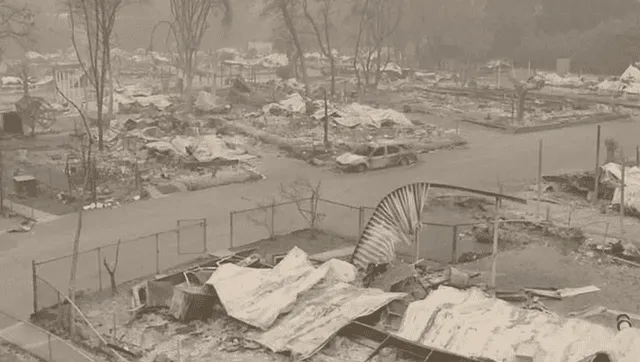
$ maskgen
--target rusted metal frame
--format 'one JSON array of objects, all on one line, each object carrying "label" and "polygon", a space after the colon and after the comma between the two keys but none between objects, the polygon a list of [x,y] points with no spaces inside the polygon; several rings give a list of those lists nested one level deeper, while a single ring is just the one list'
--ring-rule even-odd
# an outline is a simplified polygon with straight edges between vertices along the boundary
[{"label": "rusted metal frame", "polygon": [[367,358],[364,362],[368,362],[372,360],[386,345],[388,342],[390,338],[390,336],[386,336],[382,342],[378,344],[378,345],[374,350]]},{"label": "rusted metal frame", "polygon": [[[339,333],[349,336],[359,336],[379,343],[378,348],[374,351],[377,355],[380,349],[388,346],[396,348],[403,356],[409,355],[422,361],[426,361],[431,358],[436,361],[477,362],[496,362],[488,359],[480,359],[464,356],[419,344],[388,333],[384,331],[357,321],[353,321],[342,329]],[[372,354],[365,362],[370,360],[369,359],[376,354]]]},{"label": "rusted metal frame", "polygon": [[518,197],[487,191],[475,189],[459,186],[445,184],[433,183],[429,183],[431,187],[444,189],[448,189],[461,191],[478,194],[491,197],[499,198],[502,200],[507,200],[518,203],[523,204],[527,204],[527,200]]}]

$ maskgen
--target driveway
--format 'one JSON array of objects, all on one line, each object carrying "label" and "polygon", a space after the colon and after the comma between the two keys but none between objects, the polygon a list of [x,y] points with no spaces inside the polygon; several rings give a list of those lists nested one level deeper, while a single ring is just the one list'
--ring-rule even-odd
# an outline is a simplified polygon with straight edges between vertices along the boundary
[{"label": "driveway", "polygon": [[[96,210],[85,214],[81,250],[115,242],[117,238],[127,239],[174,227],[177,219],[206,217],[209,225],[208,250],[226,249],[228,243],[229,211],[256,206],[253,201],[277,193],[281,183],[303,176],[312,180],[323,180],[322,197],[356,205],[374,205],[387,193],[397,187],[416,181],[441,182],[491,190],[495,190],[498,177],[508,186],[536,180],[538,138],[544,138],[544,173],[565,169],[594,168],[596,126],[577,127],[534,134],[516,135],[504,135],[465,126],[461,131],[470,141],[469,148],[422,155],[419,163],[413,167],[390,169],[362,174],[342,174],[312,167],[303,162],[284,158],[267,160],[266,180],[255,183],[226,186],[130,204],[116,209]],[[40,260],[70,253],[76,222],[76,215],[70,215],[45,224],[37,225],[31,234],[6,234],[0,236],[0,262],[4,271],[0,287],[5,293],[0,308],[26,318],[32,308],[31,259]],[[625,147],[625,155],[635,155],[635,147],[640,141],[635,138],[640,132],[640,124],[628,123],[609,123],[602,126],[603,138],[614,137]],[[149,248],[140,246],[121,253],[121,265],[153,257]],[[48,279],[67,280],[69,273],[69,264],[45,272]],[[122,268],[117,279],[124,281],[138,276],[133,268]],[[341,221],[342,215],[330,215],[336,225]],[[246,235],[241,242],[254,241],[250,237]],[[95,263],[95,255],[90,262]]]}]

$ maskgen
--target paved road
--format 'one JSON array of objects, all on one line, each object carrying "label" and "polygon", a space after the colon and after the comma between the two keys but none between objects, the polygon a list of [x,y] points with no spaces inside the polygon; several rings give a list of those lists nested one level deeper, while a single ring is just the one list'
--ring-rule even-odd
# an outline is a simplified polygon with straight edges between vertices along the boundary
[{"label": "paved road", "polygon": [[[233,185],[195,192],[180,194],[165,198],[135,203],[117,209],[93,211],[85,215],[82,250],[114,242],[118,238],[129,238],[171,228],[179,218],[207,217],[209,223],[208,242],[209,250],[226,249],[228,238],[229,211],[254,206],[252,201],[277,192],[281,182],[301,176],[323,181],[323,197],[361,205],[374,205],[387,193],[395,188],[414,181],[432,181],[495,190],[497,176],[508,185],[524,180],[536,180],[538,137],[544,138],[544,172],[550,172],[565,169],[594,168],[595,145],[595,126],[578,127],[525,135],[505,135],[480,130],[474,126],[466,126],[462,130],[471,142],[467,149],[437,152],[423,156],[419,164],[408,169],[391,169],[359,175],[335,173],[311,167],[302,162],[282,158],[268,161],[270,168],[266,173],[267,180],[251,184]],[[2,234],[0,263],[4,272],[0,287],[4,294],[0,304],[0,308],[21,316],[31,313],[31,260],[48,258],[70,253],[77,217],[71,215],[45,224],[39,224],[31,234]],[[626,123],[603,124],[603,139],[614,135],[624,147],[627,155],[635,155],[635,147],[640,141],[636,138],[640,133],[640,123]],[[153,258],[152,249],[141,247],[137,249],[128,248],[125,254],[132,260],[144,260]],[[69,265],[46,271],[48,278],[63,280],[69,275]],[[122,271],[119,276],[120,281],[130,279],[136,270],[129,268]]]}]

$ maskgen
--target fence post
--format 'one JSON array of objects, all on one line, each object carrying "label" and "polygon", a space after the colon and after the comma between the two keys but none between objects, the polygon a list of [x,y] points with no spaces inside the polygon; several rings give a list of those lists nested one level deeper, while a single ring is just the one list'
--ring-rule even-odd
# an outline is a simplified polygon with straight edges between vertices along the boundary
[{"label": "fence post", "polygon": [[498,218],[496,217],[494,224],[493,236],[492,253],[491,279],[491,287],[494,288],[496,287],[496,282],[497,260],[498,250],[499,228],[500,224]]},{"label": "fence post", "polygon": [[37,268],[35,260],[32,260],[32,275],[33,301],[33,305],[34,313],[35,315],[38,311],[37,292]]},{"label": "fence post", "polygon": [[48,167],[49,185],[49,192],[50,190],[52,197],[55,194],[52,182],[52,171],[50,167]]},{"label": "fence post", "polygon": [[233,236],[234,225],[233,224],[234,213],[232,210],[229,215],[230,224],[229,237],[229,247],[232,248],[234,243]]},{"label": "fence post", "polygon": [[102,279],[101,256],[101,247],[98,247],[97,250],[97,263],[98,271],[99,287],[99,291],[103,290],[102,289]]},{"label": "fence post", "polygon": [[48,353],[49,357],[48,361],[53,361],[52,354],[51,337],[52,336],[48,333],[47,332],[48,348]]},{"label": "fence post", "polygon": [[155,236],[155,258],[156,274],[160,274],[159,259],[160,248],[159,247],[159,234],[156,233]]},{"label": "fence post", "polygon": [[180,244],[181,240],[180,229],[180,220],[178,220],[177,223],[176,231],[177,239],[177,253],[179,256],[180,252]]},{"label": "fence post", "polygon": [[275,237],[275,201],[273,201],[271,205],[271,224],[270,231],[271,235],[269,235],[269,238],[272,239]]},{"label": "fence post", "polygon": [[202,223],[203,227],[203,243],[204,253],[206,253],[208,252],[207,241],[207,220],[208,219],[204,218]]},{"label": "fence post", "polygon": [[458,231],[458,227],[459,226],[455,225],[452,228],[453,235],[452,244],[451,264],[455,264],[457,259],[457,241]]},{"label": "fence post", "polygon": [[362,206],[359,207],[358,224],[358,237],[362,237],[361,236],[363,232],[364,224],[364,207]]}]

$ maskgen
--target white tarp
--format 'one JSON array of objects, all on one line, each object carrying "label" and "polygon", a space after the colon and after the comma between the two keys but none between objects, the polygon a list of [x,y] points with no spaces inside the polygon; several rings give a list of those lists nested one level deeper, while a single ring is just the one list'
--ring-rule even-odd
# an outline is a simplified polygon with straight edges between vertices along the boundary
[{"label": "white tarp", "polygon": [[272,103],[264,106],[262,111],[266,114],[271,113],[273,108],[285,110],[294,113],[306,113],[306,103],[304,99],[300,94],[296,92],[289,95],[283,100],[278,103]]},{"label": "white tarp", "polygon": [[[635,166],[633,167],[625,167],[625,206],[640,211],[640,168]],[[622,166],[615,163],[608,163],[602,166],[602,169],[605,173],[603,180],[605,182],[610,181],[619,185],[621,183],[622,175]],[[616,187],[611,203],[614,205],[620,205],[621,192],[620,187]]]},{"label": "white tarp", "polygon": [[491,359],[497,361],[516,362],[516,350],[524,345],[532,345],[535,351],[534,362],[570,362],[589,361],[588,357],[600,352],[606,353],[618,362],[636,362],[640,353],[640,334],[637,329],[627,329],[619,333],[609,328],[576,318],[564,318],[556,314],[524,309],[495,298],[489,297],[481,289],[460,290],[448,287],[440,287],[424,299],[410,304],[406,312],[401,326],[397,334],[402,338],[436,348],[443,349],[465,356]]},{"label": "white tarp", "polygon": [[237,266],[232,264],[223,264],[214,272],[206,284],[212,285],[228,315],[261,330],[249,334],[250,338],[274,351],[289,351],[302,359],[308,358],[325,345],[336,332],[356,318],[372,313],[395,299],[405,297],[405,293],[386,293],[378,289],[364,289],[347,284],[356,280],[356,269],[352,264],[334,259],[327,261],[316,269],[310,262],[307,254],[296,246],[274,269],[257,269]]},{"label": "white tarp", "polygon": [[546,85],[560,87],[581,87],[585,85],[585,82],[583,78],[576,75],[568,74],[564,76],[561,76],[555,73],[538,72],[538,77],[544,79]]},{"label": "white tarp", "polygon": [[215,96],[208,92],[204,91],[200,91],[197,98],[195,102],[195,108],[201,111],[206,112],[212,111],[216,106],[217,101]]},{"label": "white tarp", "polygon": [[286,55],[287,54],[274,53],[267,55],[260,59],[259,63],[266,68],[276,68],[288,65],[288,59]]},{"label": "white tarp", "polygon": [[403,72],[401,67],[397,64],[393,62],[390,62],[386,64],[381,70],[387,72],[393,72],[399,75],[402,75]]},{"label": "white tarp", "polygon": [[397,125],[402,126],[409,127],[413,126],[412,122],[403,114],[394,110],[388,109],[378,109],[356,103],[346,106],[342,111],[345,115],[339,118],[335,118],[335,122],[346,127],[354,127],[360,125],[380,128],[383,122],[391,122]]}]

